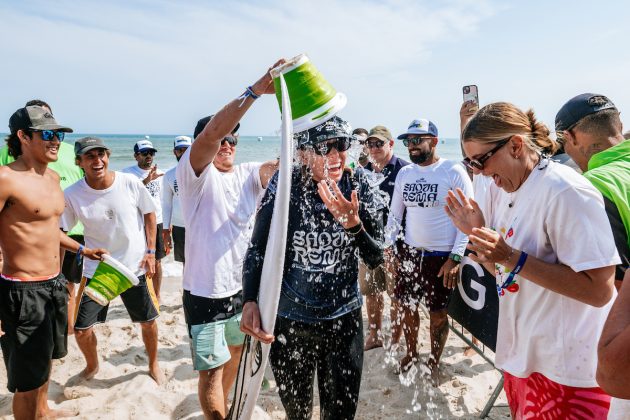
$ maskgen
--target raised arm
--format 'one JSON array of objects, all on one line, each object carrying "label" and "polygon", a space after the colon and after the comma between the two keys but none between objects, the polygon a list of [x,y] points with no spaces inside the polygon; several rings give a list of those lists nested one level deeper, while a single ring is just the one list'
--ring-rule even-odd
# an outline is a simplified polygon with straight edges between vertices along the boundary
[{"label": "raised arm", "polygon": [[259,171],[260,178],[262,187],[266,188],[271,178],[278,169],[279,165],[279,159],[268,161],[263,163]]},{"label": "raised arm", "polygon": [[223,107],[208,123],[192,144],[190,155],[190,163],[196,175],[199,176],[203,171],[205,167],[213,161],[220,147],[222,139],[231,132],[253,103],[255,99],[254,98],[264,94],[274,93],[274,87],[272,78],[270,74],[271,69],[283,63],[285,60],[281,60],[276,63],[257,81],[251,87],[251,93],[247,89],[242,96],[233,100]]}]

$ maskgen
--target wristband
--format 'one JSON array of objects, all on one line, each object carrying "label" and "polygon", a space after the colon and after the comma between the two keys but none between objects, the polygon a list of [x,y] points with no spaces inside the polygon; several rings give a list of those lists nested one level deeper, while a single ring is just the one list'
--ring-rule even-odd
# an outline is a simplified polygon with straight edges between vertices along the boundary
[{"label": "wristband", "polygon": [[84,246],[82,245],[81,244],[76,252],[76,261],[77,265],[80,265],[82,261],[83,256],[82,253],[84,249]]},{"label": "wristband", "polygon": [[450,253],[448,257],[452,260],[458,263],[460,263],[462,259],[462,256],[458,254],[452,253]]},{"label": "wristband", "polygon": [[249,95],[247,96],[253,97],[251,98],[255,100],[257,99],[261,96],[259,95],[257,95],[253,90],[252,86],[248,86],[246,90],[246,91]]},{"label": "wristband", "polygon": [[528,254],[522,251],[514,269],[510,272],[506,280],[500,287],[500,289],[505,289],[512,285],[515,281],[514,278],[522,269],[527,259]]},{"label": "wristband", "polygon": [[346,233],[352,236],[356,236],[358,234],[363,230],[363,225],[361,221],[359,224],[348,229],[344,229]]},{"label": "wristband", "polygon": [[154,255],[156,254],[156,250],[154,249],[147,249],[146,252],[146,254]]}]

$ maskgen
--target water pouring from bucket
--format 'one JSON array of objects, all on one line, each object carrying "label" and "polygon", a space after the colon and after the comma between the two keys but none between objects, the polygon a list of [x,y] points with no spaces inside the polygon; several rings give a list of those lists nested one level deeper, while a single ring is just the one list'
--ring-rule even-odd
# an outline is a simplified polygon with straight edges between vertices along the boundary
[{"label": "water pouring from bucket", "polygon": [[104,255],[88,285],[85,288],[85,293],[91,298],[102,306],[106,306],[113,299],[131,287],[139,284],[139,280],[130,269],[109,255]]}]

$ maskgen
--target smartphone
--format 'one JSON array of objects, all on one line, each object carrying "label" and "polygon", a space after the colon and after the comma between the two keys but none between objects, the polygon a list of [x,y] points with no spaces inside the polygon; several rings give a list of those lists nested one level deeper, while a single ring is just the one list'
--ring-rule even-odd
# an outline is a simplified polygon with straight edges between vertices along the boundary
[{"label": "smartphone", "polygon": [[479,104],[478,89],[476,85],[468,85],[463,87],[463,98],[464,102],[470,101],[474,101],[477,106],[479,106]]}]

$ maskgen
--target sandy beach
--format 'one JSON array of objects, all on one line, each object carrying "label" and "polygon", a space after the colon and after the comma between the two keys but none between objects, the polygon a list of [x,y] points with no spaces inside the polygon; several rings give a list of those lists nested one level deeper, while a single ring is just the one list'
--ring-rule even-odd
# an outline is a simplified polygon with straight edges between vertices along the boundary
[{"label": "sandy beach", "polygon": [[[119,298],[112,302],[107,323],[95,326],[101,363],[100,370],[94,379],[86,383],[77,380],[76,375],[84,368],[84,361],[73,337],[69,337],[69,354],[63,359],[54,361],[49,392],[50,406],[80,411],[79,419],[203,419],[197,398],[197,377],[192,368],[187,334],[181,302],[181,268],[171,260],[165,264],[165,276],[163,283],[161,315],[159,319],[159,359],[168,381],[160,387],[148,376],[147,361],[139,326],[132,324]],[[393,359],[383,348],[366,352],[357,419],[367,419],[474,418],[478,416],[501,376],[478,355],[468,358],[463,355],[464,343],[451,333],[444,351],[441,385],[435,389],[421,379],[417,370],[413,369],[406,375],[395,375]],[[272,376],[268,368],[269,388],[262,390],[255,419],[286,419]],[[12,419],[11,410],[12,395],[6,390],[6,371],[3,363],[0,369],[0,418]],[[428,321],[423,315],[420,341],[422,356],[428,355]],[[489,418],[497,419],[510,418],[507,408],[494,408]],[[318,400],[316,396],[314,418],[319,419]],[[497,402],[506,403],[503,393]],[[364,312],[364,326],[367,321]]]}]

